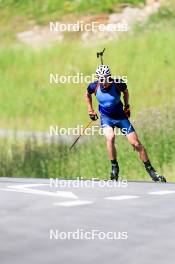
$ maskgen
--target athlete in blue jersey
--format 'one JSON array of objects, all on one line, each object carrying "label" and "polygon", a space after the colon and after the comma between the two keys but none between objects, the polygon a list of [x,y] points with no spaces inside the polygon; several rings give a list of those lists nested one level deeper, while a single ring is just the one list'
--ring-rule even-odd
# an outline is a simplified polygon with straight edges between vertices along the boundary
[{"label": "athlete in blue jersey", "polygon": [[[114,128],[116,127],[120,128],[121,132],[126,136],[129,142],[139,154],[140,159],[143,161],[146,170],[154,182],[166,182],[165,177],[158,174],[151,164],[146,151],[144,147],[140,142],[133,126],[129,120],[130,115],[129,94],[126,83],[122,80],[116,79],[112,79],[109,67],[105,65],[101,65],[97,68],[96,73],[98,80],[90,84],[87,89],[86,95],[86,99],[88,107],[88,111],[89,115],[92,120],[96,120],[99,118],[93,108],[92,101],[92,94],[95,94],[97,100],[99,105],[99,108],[101,123],[107,142],[107,148],[108,154],[112,164],[111,177],[112,180],[118,180],[119,172],[119,166],[117,160],[116,150],[115,145],[115,135]],[[121,100],[121,94],[123,95],[124,106]]]}]

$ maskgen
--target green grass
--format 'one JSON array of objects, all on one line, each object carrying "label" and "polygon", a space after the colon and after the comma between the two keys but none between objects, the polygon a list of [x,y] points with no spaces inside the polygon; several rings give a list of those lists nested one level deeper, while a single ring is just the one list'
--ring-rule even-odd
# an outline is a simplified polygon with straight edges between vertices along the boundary
[{"label": "green grass", "polygon": [[1,41],[0,44],[5,46],[10,43],[15,41],[17,32],[21,32],[30,29],[36,25],[47,25],[51,21],[64,21],[68,22],[72,21],[83,20],[84,16],[95,15],[102,13],[107,13],[118,12],[122,10],[121,3],[128,3],[133,5],[137,5],[144,2],[144,0],[91,0],[87,1],[81,0],[4,0],[0,0],[0,37]]},{"label": "green grass", "polygon": [[0,3],[1,12],[6,12],[6,18],[11,17],[9,18],[14,18],[15,16],[19,16],[24,18],[25,16],[29,19],[33,19],[39,23],[45,23],[52,19],[57,19],[63,16],[63,15],[72,13],[77,14],[87,13],[90,14],[96,14],[100,12],[112,12],[116,11],[117,4],[126,3],[136,5],[140,3],[144,3],[144,0],[126,0],[128,1],[122,0],[91,0],[87,1],[81,0],[24,0],[8,0],[2,1]]},{"label": "green grass", "polygon": [[[68,179],[74,179],[78,178],[91,179],[91,178],[106,179],[109,177],[110,162],[108,160],[106,151],[105,140],[103,136],[97,136],[88,140],[84,143],[80,141],[70,153],[68,145],[52,143],[50,144],[45,144],[35,138],[21,142],[21,140],[10,141],[9,139],[3,140],[0,141],[0,176],[27,177],[34,177],[43,178],[54,177]],[[142,142],[148,151],[151,160],[156,169],[167,177],[168,181],[174,181],[175,171],[174,161],[175,155],[174,151],[175,147],[175,138],[174,134],[175,126],[175,122],[173,115],[175,109],[171,107],[166,107],[162,113],[157,110],[142,112],[138,118],[135,126]],[[137,154],[129,144],[124,136],[121,135],[116,137],[121,179],[134,180],[149,180],[150,178],[144,170],[142,162],[138,159]]]},{"label": "green grass", "polygon": [[82,46],[82,44],[75,41],[59,44],[51,49],[45,49],[36,52],[19,44],[8,46],[0,49],[0,59],[1,63],[0,72],[0,89],[1,93],[0,114],[0,127],[11,129],[36,130],[48,130],[49,125],[56,125],[66,127],[75,126],[78,124],[86,124],[88,120],[87,111],[83,95],[88,84],[49,84],[49,75],[51,72],[63,75],[74,75],[81,72],[85,75],[93,74],[99,62],[96,57],[96,51],[105,46],[106,50],[104,60],[106,64],[109,64],[114,75],[128,75],[128,86],[130,93],[130,102],[132,107],[133,117],[136,117],[137,112],[147,108],[154,107],[161,108],[165,103],[170,105],[174,104],[175,88],[174,70],[175,66],[175,54],[173,48],[175,46],[174,27],[169,23],[168,25],[160,24],[158,30],[153,28],[150,30],[146,28],[137,32],[131,36],[124,36],[118,41],[110,42],[96,46]]},{"label": "green grass", "polygon": [[[45,14],[37,6],[39,2],[27,1],[6,1],[0,12],[2,20],[0,26],[4,25],[4,29],[1,33],[2,41],[0,45],[0,127],[5,129],[47,131],[50,125],[57,125],[61,127],[74,127],[78,124],[85,125],[88,121],[87,109],[83,95],[86,90],[86,84],[71,84],[49,85],[49,76],[51,72],[63,75],[74,75],[81,72],[85,75],[93,74],[99,62],[96,57],[96,51],[106,46],[105,63],[110,65],[113,75],[128,75],[128,86],[130,93],[130,101],[132,112],[132,119],[137,119],[135,126],[143,143],[146,147],[156,168],[167,176],[169,181],[174,181],[175,170],[174,161],[175,138],[174,133],[175,127],[174,116],[175,82],[174,78],[175,58],[174,48],[175,44],[174,13],[167,7],[152,17],[149,23],[136,29],[130,36],[123,34],[119,41],[114,41],[98,45],[83,46],[78,40],[69,38],[63,43],[55,45],[51,48],[35,51],[17,42],[12,33],[12,24],[14,25],[14,32],[25,27],[29,17],[38,19],[38,23],[45,23],[50,15],[54,17],[54,10],[48,11],[46,6]],[[105,141],[103,137],[97,137],[87,142],[80,144],[70,153],[67,145],[59,144],[45,144],[35,139],[23,141],[14,138],[0,139],[0,176],[33,177],[56,177],[69,179],[78,177],[89,178],[97,177],[104,180],[108,177],[109,167],[105,146]],[[121,177],[125,179],[149,179],[147,175],[143,170],[143,166],[124,137],[118,137],[117,142],[119,153],[119,161],[121,169]],[[86,7],[79,7],[76,12],[85,12]],[[48,5],[57,1],[46,2]],[[59,6],[64,2],[58,1]],[[16,24],[12,23],[15,19],[17,20]],[[94,102],[96,109],[98,103]],[[97,12],[103,11],[96,8]],[[153,112],[148,109],[153,108]],[[90,12],[91,8],[87,7]],[[5,24],[9,18],[7,25]],[[5,14],[5,19],[2,15]]]}]

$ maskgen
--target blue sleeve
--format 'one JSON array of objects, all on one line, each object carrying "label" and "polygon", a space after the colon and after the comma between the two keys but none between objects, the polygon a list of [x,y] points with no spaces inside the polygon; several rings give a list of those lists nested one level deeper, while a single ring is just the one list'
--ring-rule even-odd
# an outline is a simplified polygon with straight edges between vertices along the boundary
[{"label": "blue sleeve", "polygon": [[96,86],[98,84],[94,83],[90,83],[88,87],[87,86],[87,91],[89,94],[93,94],[95,92]]}]

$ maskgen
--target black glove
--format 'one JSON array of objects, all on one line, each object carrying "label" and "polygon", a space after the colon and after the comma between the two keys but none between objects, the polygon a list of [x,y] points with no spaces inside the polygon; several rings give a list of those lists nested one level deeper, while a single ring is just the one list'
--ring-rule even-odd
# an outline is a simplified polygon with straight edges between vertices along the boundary
[{"label": "black glove", "polygon": [[90,119],[94,121],[96,121],[98,118],[97,114],[94,112],[90,112],[89,115]]}]

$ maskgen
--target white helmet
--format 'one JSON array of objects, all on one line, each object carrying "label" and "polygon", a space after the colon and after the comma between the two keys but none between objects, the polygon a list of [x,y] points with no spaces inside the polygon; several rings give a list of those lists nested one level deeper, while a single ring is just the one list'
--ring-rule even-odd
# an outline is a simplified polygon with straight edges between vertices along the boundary
[{"label": "white helmet", "polygon": [[99,65],[96,70],[96,73],[97,77],[110,76],[111,75],[110,70],[110,68],[106,65]]}]

